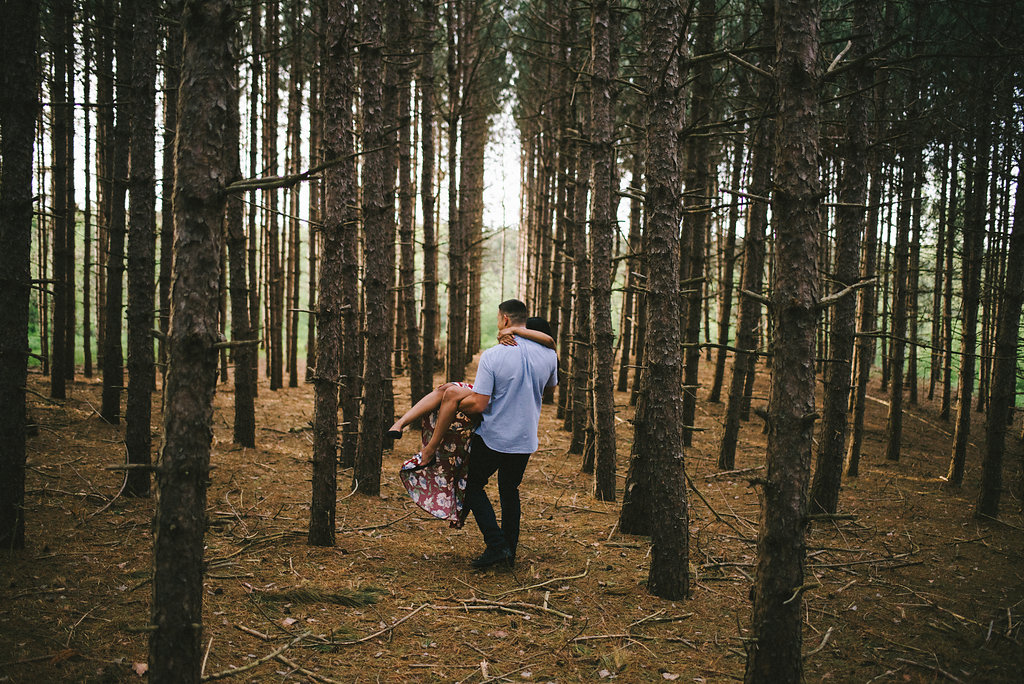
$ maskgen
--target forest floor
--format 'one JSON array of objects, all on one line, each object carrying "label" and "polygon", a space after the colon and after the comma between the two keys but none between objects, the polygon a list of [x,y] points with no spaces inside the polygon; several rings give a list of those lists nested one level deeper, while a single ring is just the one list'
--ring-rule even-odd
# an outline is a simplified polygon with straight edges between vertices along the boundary
[{"label": "forest floor", "polygon": [[[699,496],[690,491],[692,599],[673,603],[647,594],[648,540],[616,533],[618,504],[597,502],[551,406],[545,406],[540,427],[541,450],[531,459],[522,488],[524,513],[519,558],[514,570],[471,571],[468,562],[483,549],[475,524],[456,531],[414,507],[396,473],[418,443],[410,434],[385,456],[381,498],[351,495],[351,470],[339,472],[338,534],[335,548],[308,547],[305,542],[310,500],[312,386],[272,391],[262,385],[257,403],[257,450],[231,444],[232,386],[221,384],[216,398],[203,629],[206,675],[251,666],[230,677],[235,681],[403,682],[582,681],[726,681],[743,679],[759,503],[749,478],[760,474],[765,444],[760,418],[743,424],[735,474],[716,474],[717,448],[724,405],[700,401],[694,445],[686,451],[687,469]],[[981,415],[976,413],[966,483],[958,492],[944,488],[952,426],[937,419],[936,405],[909,406],[900,462],[882,461],[886,405],[871,401],[861,476],[844,482],[839,508],[851,518],[814,524],[808,536],[807,582],[820,584],[803,593],[806,681],[1020,682],[1024,671],[1024,526],[1019,498],[1020,442],[1007,449],[1002,521],[978,521],[972,516],[978,486]],[[41,399],[48,389],[41,375],[31,376],[31,412],[42,428],[29,442],[26,550],[0,553],[0,682],[144,681],[151,589],[151,523],[156,500],[119,497],[123,472],[107,468],[124,460],[123,427],[106,425],[98,416],[100,384],[79,379],[63,403]],[[631,443],[629,396],[617,393],[619,497]],[[396,381],[399,409],[407,404],[407,379]],[[160,394],[155,394],[154,431],[160,430]],[[766,383],[755,388],[755,405],[764,405]],[[868,394],[883,398],[874,381]]]}]

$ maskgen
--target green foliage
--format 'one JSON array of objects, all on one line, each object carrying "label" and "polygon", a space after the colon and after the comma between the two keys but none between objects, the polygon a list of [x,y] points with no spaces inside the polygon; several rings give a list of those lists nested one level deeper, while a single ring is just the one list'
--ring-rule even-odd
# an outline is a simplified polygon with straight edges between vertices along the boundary
[{"label": "green foliage", "polygon": [[256,601],[270,603],[290,603],[295,604],[328,603],[353,607],[358,607],[373,604],[379,600],[378,595],[384,593],[383,589],[368,585],[357,589],[349,590],[327,591],[309,586],[277,591],[260,592],[253,595]]}]

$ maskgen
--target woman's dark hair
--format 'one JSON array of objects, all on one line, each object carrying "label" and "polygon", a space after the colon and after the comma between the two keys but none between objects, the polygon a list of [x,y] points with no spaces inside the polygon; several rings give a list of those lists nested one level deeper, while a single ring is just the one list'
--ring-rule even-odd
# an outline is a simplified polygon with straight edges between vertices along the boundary
[{"label": "woman's dark hair", "polygon": [[549,322],[545,319],[541,317],[528,317],[524,326],[528,329],[538,331],[546,334],[551,337],[553,337],[552,331]]}]

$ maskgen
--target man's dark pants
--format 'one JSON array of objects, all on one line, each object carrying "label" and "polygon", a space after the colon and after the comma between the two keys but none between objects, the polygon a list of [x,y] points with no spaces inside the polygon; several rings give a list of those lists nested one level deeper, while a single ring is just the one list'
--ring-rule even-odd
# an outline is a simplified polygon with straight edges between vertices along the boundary
[{"label": "man's dark pants", "polygon": [[[467,483],[464,502],[474,516],[488,549],[499,549],[507,544],[514,558],[518,542],[521,513],[519,489],[530,454],[513,454],[494,451],[487,446],[479,436],[474,435],[471,442]],[[499,528],[493,507],[485,491],[486,482],[496,471],[498,475],[498,484],[502,521]]]}]

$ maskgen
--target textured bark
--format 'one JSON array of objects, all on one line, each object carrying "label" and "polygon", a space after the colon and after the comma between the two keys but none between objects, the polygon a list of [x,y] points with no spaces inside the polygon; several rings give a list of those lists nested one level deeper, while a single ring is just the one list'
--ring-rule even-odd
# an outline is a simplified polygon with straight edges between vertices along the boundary
[{"label": "textured bark", "polygon": [[678,227],[681,209],[679,147],[677,143],[683,121],[680,66],[675,49],[676,36],[684,32],[683,19],[674,2],[650,2],[643,6],[647,90],[646,181],[647,219],[645,238],[648,270],[647,299],[651,309],[647,333],[648,363],[637,407],[633,450],[620,521],[623,532],[645,522],[652,536],[651,561],[647,586],[650,594],[676,601],[689,596],[688,513],[686,494],[681,391],[679,384],[683,364],[679,321],[678,264]]},{"label": "textured bark", "polygon": [[[250,43],[252,60],[249,99],[249,154],[248,177],[254,178],[261,167],[257,164],[259,156],[259,128],[260,90],[262,67],[262,35],[261,26],[262,4],[260,0],[252,0],[250,7]],[[266,334],[262,327],[262,320],[260,271],[257,258],[260,227],[261,223],[257,221],[260,195],[254,190],[248,197],[247,231],[248,235],[247,254],[247,266],[249,287],[249,319],[251,330],[260,331],[260,336],[265,338]],[[258,350],[251,358],[252,365],[251,372],[255,383],[258,376]],[[262,346],[267,346],[264,338]]]},{"label": "textured bark", "polygon": [[947,485],[956,489],[962,485],[966,460],[966,451],[970,430],[970,409],[974,390],[976,359],[978,312],[980,301],[980,280],[984,249],[987,193],[991,144],[990,93],[982,93],[978,99],[980,111],[975,114],[976,137],[973,158],[969,158],[971,179],[971,186],[966,200],[963,230],[964,235],[962,285],[961,367],[953,448],[947,478]]},{"label": "textured bark", "polygon": [[[82,331],[83,375],[87,378],[93,378],[92,327],[93,233],[93,209],[92,198],[93,170],[89,166],[95,162],[92,153],[92,108],[86,107],[83,112],[84,124],[84,153],[83,166],[85,170],[85,201],[83,209],[82,270]],[[83,96],[85,102],[90,102],[92,95],[92,58],[94,49],[91,37],[92,31],[89,26],[84,26],[82,31],[83,37]],[[83,22],[88,23],[90,19],[90,10],[83,7]]]},{"label": "textured bark", "polygon": [[[730,210],[728,227],[722,248],[721,259],[720,299],[718,317],[717,343],[721,346],[716,350],[715,369],[712,386],[707,401],[714,403],[720,402],[720,398],[727,356],[726,347],[729,341],[729,332],[732,314],[735,259],[736,232],[740,211],[740,195],[733,195],[733,200]],[[738,137],[735,146],[730,187],[736,190],[740,187],[742,176],[744,153],[743,137]]]},{"label": "textured bark", "polygon": [[566,192],[565,203],[560,212],[561,218],[565,223],[565,232],[564,244],[567,266],[564,278],[562,325],[559,349],[560,371],[558,391],[558,408],[559,416],[563,421],[563,429],[571,432],[573,428],[573,406],[575,374],[575,347],[574,340],[576,321],[580,314],[574,305],[575,270],[577,266],[575,256],[575,216],[576,170],[579,153],[578,146],[570,141],[568,157],[565,174],[566,178]]},{"label": "textured bark", "polygon": [[[590,305],[590,274],[591,262],[586,230],[587,200],[589,189],[588,179],[590,166],[589,141],[583,141],[578,146],[578,160],[576,172],[573,214],[573,241],[575,293],[573,334],[572,431],[569,454],[583,454],[585,449],[586,432],[591,412],[589,389],[591,382]],[[588,131],[590,126],[581,126],[579,130]]]},{"label": "textured bark", "polygon": [[[312,5],[312,28],[314,44],[313,65],[310,72],[310,132],[308,144],[309,163],[311,167],[322,163],[323,127],[322,66],[325,49],[324,27],[325,1],[317,0]],[[317,308],[318,267],[320,247],[319,242],[319,232],[323,217],[324,199],[322,181],[309,184],[309,219],[307,230],[309,248],[307,266],[307,311],[314,312]],[[311,313],[306,316],[306,357],[305,382],[312,383],[316,362],[316,315]]]},{"label": "textured bark", "polygon": [[5,408],[0,414],[0,549],[22,549],[25,542],[24,504],[26,449],[26,410],[25,389],[27,380],[29,303],[30,299],[30,251],[33,207],[32,184],[32,159],[36,118],[39,111],[39,61],[36,50],[39,27],[39,3],[34,0],[0,5],[0,61],[5,66],[0,72],[0,156],[3,160],[0,175],[0,404]]},{"label": "textured bark", "polygon": [[[288,385],[292,387],[298,387],[298,344],[300,275],[301,261],[301,241],[299,185],[295,184],[289,189],[288,198],[289,213],[288,226],[288,251],[286,283],[287,351]],[[296,3],[289,7],[290,54],[291,70],[289,74],[288,129],[289,150],[287,167],[292,174],[300,173],[302,168],[302,131],[303,89],[306,77],[303,53],[303,44],[301,23],[303,11]]]},{"label": "textured bark", "polygon": [[941,157],[938,163],[941,178],[938,206],[938,220],[935,227],[936,233],[936,242],[932,299],[932,315],[930,340],[931,348],[928,399],[934,399],[935,387],[941,376],[942,346],[942,311],[944,284],[946,277],[944,253],[946,248],[948,195],[949,179],[949,154],[951,145],[948,139],[943,145]]},{"label": "textured bark", "polygon": [[920,258],[922,210],[922,188],[924,181],[922,150],[918,148],[914,150],[914,175],[915,179],[913,192],[912,211],[907,299],[908,338],[909,344],[906,375],[903,382],[908,390],[908,402],[912,405],[918,404],[918,351],[919,325],[918,321],[919,307]]},{"label": "textured bark", "polygon": [[63,319],[64,331],[64,376],[66,381],[73,381],[76,373],[75,343],[77,322],[76,298],[78,294],[76,282],[76,259],[75,238],[77,230],[77,222],[75,158],[77,148],[75,140],[75,94],[76,46],[74,30],[75,18],[75,10],[74,3],[69,3],[69,11],[63,16],[63,48],[66,52],[65,75],[66,96],[62,98],[67,104],[66,131],[65,139],[67,152],[67,174],[64,186],[67,210],[64,215],[65,231],[66,235],[63,286],[66,300],[65,315]]},{"label": "textured bark", "polygon": [[362,215],[364,231],[364,272],[363,281],[365,324],[365,355],[363,367],[363,421],[359,435],[359,447],[352,480],[360,493],[376,496],[380,491],[380,484],[384,429],[391,420],[384,414],[390,370],[391,335],[392,331],[389,290],[392,280],[394,213],[394,186],[387,181],[393,150],[387,147],[389,140],[383,97],[384,57],[384,32],[382,20],[382,2],[371,0],[360,5],[361,41],[359,46],[362,93]]},{"label": "textured bark", "polygon": [[[322,231],[323,253],[319,284],[317,363],[314,379],[315,398],[312,501],[308,539],[310,545],[334,546],[335,534],[338,391],[342,342],[342,309],[343,303],[342,270],[346,232],[352,233],[350,222],[356,218],[352,209],[356,200],[355,165],[351,161],[325,171],[324,186],[326,196],[325,213]],[[354,143],[350,110],[354,98],[351,52],[353,40],[351,3],[347,0],[331,0],[327,8],[326,51],[329,58],[324,63],[324,156],[329,159],[345,158],[352,153]]]},{"label": "textured bark", "polygon": [[459,227],[463,268],[461,275],[461,288],[460,301],[465,310],[461,317],[465,330],[462,337],[464,353],[462,361],[465,365],[480,349],[480,298],[482,281],[483,193],[484,155],[489,127],[486,108],[480,98],[481,94],[472,91],[466,94],[465,112],[462,128],[459,182]]},{"label": "textured bark", "polygon": [[910,255],[909,238],[915,170],[913,150],[905,150],[902,165],[902,178],[896,228],[896,241],[894,249],[894,262],[892,308],[889,365],[889,409],[886,431],[886,460],[899,461],[902,436],[903,400],[904,389],[903,380],[906,342]]},{"label": "textured bark", "polygon": [[1010,423],[1015,397],[1016,366],[1021,312],[1024,307],[1024,228],[1021,213],[1024,208],[1024,172],[1018,162],[1018,170],[1013,225],[1008,254],[1005,284],[1000,294],[1001,316],[997,333],[990,399],[986,420],[986,437],[982,468],[981,486],[975,515],[993,517],[998,514],[1002,483],[1002,469],[1007,427]]},{"label": "textured bark", "polygon": [[112,183],[109,216],[106,274],[104,348],[102,358],[103,381],[101,415],[108,423],[117,424],[120,420],[120,399],[124,378],[122,336],[122,321],[125,226],[125,199],[129,169],[129,116],[126,104],[131,100],[132,65],[132,34],[136,2],[126,2],[118,13],[115,25],[115,53],[117,57],[116,101],[122,105],[117,108],[112,143]]},{"label": "textured bark", "polygon": [[[694,280],[692,285],[684,284],[683,288],[692,291],[685,312],[684,344],[686,344],[683,384],[683,402],[684,446],[690,446],[693,433],[691,429],[695,422],[698,375],[701,353],[699,342],[702,313],[704,309],[705,271],[707,246],[705,237],[710,225],[714,175],[712,168],[709,137],[701,135],[690,138],[692,157],[689,161],[693,170],[692,182],[687,183],[688,209],[684,213],[683,240],[689,242],[689,277]],[[692,125],[699,126],[711,122],[711,102],[714,87],[711,64],[707,59],[696,64],[691,109]],[[697,7],[696,48],[698,54],[710,54],[714,47],[714,33],[716,17],[715,0],[699,0]]]},{"label": "textured bark", "polygon": [[[756,365],[757,328],[761,318],[760,303],[753,298],[740,296],[736,330],[736,347],[739,351],[734,356],[721,443],[719,448],[718,467],[723,470],[735,469],[735,456],[740,424],[747,395],[745,385]],[[768,205],[765,201],[752,199],[749,206],[744,241],[744,260],[742,282],[742,290],[760,294],[762,289],[765,253],[765,237],[768,220]],[[754,124],[752,139],[751,177],[749,187],[750,194],[756,197],[768,197],[771,191],[773,124],[770,118],[765,117]],[[774,96],[768,83],[762,83],[760,99],[772,102]],[[771,111],[773,106],[767,103],[766,110]],[[770,26],[770,17],[765,18]]]},{"label": "textured bark", "polygon": [[[152,444],[151,415],[152,392],[155,384],[154,350],[153,346],[156,230],[155,143],[156,128],[155,119],[156,58],[157,37],[155,9],[151,3],[139,3],[133,34],[133,62],[130,109],[130,193],[127,261],[128,269],[128,357],[127,361],[128,377],[125,412],[126,425],[125,440],[128,464],[150,465]],[[127,472],[126,494],[147,497],[150,492],[150,473],[147,469],[137,468]]]},{"label": "textured bark", "polygon": [[951,180],[949,192],[950,196],[947,214],[948,219],[947,226],[946,247],[944,254],[946,275],[943,285],[943,306],[942,317],[943,323],[942,340],[943,355],[942,366],[942,396],[939,417],[944,420],[948,420],[950,415],[952,394],[951,386],[953,326],[952,310],[954,269],[954,253],[956,242],[956,221],[958,177],[959,171],[959,147],[955,140],[952,144]]},{"label": "textured bark", "polygon": [[52,102],[51,141],[52,163],[51,181],[52,205],[52,260],[53,298],[50,365],[50,396],[57,399],[66,399],[66,380],[67,366],[75,360],[67,357],[67,337],[74,334],[66,326],[68,306],[73,306],[73,300],[69,301],[66,273],[69,249],[73,249],[73,233],[68,232],[67,215],[73,212],[73,207],[69,207],[67,189],[69,178],[74,173],[68,168],[69,136],[68,120],[72,113],[67,97],[67,71],[68,55],[64,28],[73,12],[71,0],[58,0],[52,9],[50,41],[51,73],[49,93]]},{"label": "textured bark", "polygon": [[611,14],[608,0],[597,0],[592,4],[591,27],[591,101],[592,207],[590,231],[591,267],[591,341],[596,439],[594,494],[598,500],[614,501],[616,497],[616,455],[614,401],[614,336],[611,319],[612,249],[617,223],[612,211],[613,188],[612,181],[615,161],[613,115],[611,107],[611,80],[614,76],[609,33]]},{"label": "textured bark", "polygon": [[[639,259],[626,258],[625,288],[622,307],[620,363],[616,390],[624,393],[627,389],[631,355],[636,355],[637,344],[633,339],[634,322],[639,307],[634,305],[634,301],[639,299],[637,292],[637,279],[635,271],[639,266]],[[631,198],[628,243],[628,255],[638,254],[641,249],[641,218],[644,209],[638,193],[637,197]],[[643,183],[642,172],[644,158],[642,152],[634,151],[631,184],[632,191],[636,193],[642,192]],[[634,382],[639,378],[639,370],[635,369],[633,376]]]},{"label": "textured bark", "polygon": [[232,85],[234,32],[237,22],[230,0],[188,0],[183,17],[184,41],[181,85],[178,98],[180,139],[176,149],[174,276],[164,423],[165,443],[157,473],[158,503],[154,525],[154,570],[149,659],[150,682],[196,682],[200,681],[203,585],[203,558],[213,401],[216,380],[218,325],[217,296],[225,202],[224,188],[232,174],[227,146],[231,144],[229,104],[238,96]]},{"label": "textured bark", "polygon": [[[279,205],[280,191],[272,188],[264,192],[265,217],[266,273],[267,303],[268,307],[266,332],[267,368],[272,392],[283,387],[284,343],[284,303],[285,287],[282,261],[283,251]],[[269,0],[266,9],[266,48],[267,52],[266,87],[263,128],[264,171],[272,176],[279,174],[278,148],[278,132],[280,105],[280,0]]]},{"label": "textured bark", "polygon": [[[850,59],[859,66],[851,73],[850,88],[854,94],[849,101],[846,119],[846,137],[841,150],[843,168],[838,194],[839,205],[835,221],[836,240],[834,266],[835,289],[840,290],[855,283],[860,275],[858,261],[864,224],[867,189],[869,130],[868,109],[873,70],[864,57],[870,48],[870,14],[875,8],[873,2],[861,2],[854,6],[853,32],[864,35],[851,48]],[[851,360],[856,328],[856,298],[849,293],[833,307],[830,341],[831,362],[826,364],[822,414],[823,418],[815,470],[809,497],[810,513],[836,513],[844,459],[848,401],[850,396]]]},{"label": "textured bark", "polygon": [[159,328],[165,335],[159,342],[159,364],[166,373],[167,351],[166,336],[169,327],[173,242],[173,225],[172,192],[165,190],[174,188],[174,153],[177,122],[177,98],[180,76],[182,41],[182,30],[180,20],[183,7],[183,0],[166,0],[165,11],[171,19],[166,26],[166,42],[163,59],[164,88],[164,100],[162,148],[162,179],[161,210],[158,306]]},{"label": "textured bark", "polygon": [[448,49],[446,68],[448,79],[448,149],[447,153],[449,272],[446,341],[446,381],[459,381],[463,378],[465,365],[464,357],[466,321],[465,317],[466,307],[464,293],[465,262],[463,229],[460,224],[458,185],[457,143],[459,138],[460,104],[460,79],[459,62],[463,47],[462,41],[456,41],[458,19],[453,2],[447,2],[446,7],[446,22]]},{"label": "textured bark", "polygon": [[423,385],[422,362],[418,316],[416,305],[414,224],[415,220],[415,190],[413,182],[413,171],[411,133],[413,125],[410,108],[412,71],[413,62],[411,54],[412,36],[408,26],[412,19],[410,2],[402,2],[401,7],[402,14],[395,43],[402,52],[397,56],[399,89],[398,97],[399,147],[399,201],[401,266],[400,271],[400,297],[402,310],[404,314],[404,328],[401,332],[405,343],[410,381],[410,388],[414,403],[432,388]]},{"label": "textured bark", "polygon": [[776,73],[779,107],[776,121],[774,194],[771,209],[776,222],[777,245],[770,310],[774,323],[772,335],[772,379],[768,411],[767,463],[757,547],[756,575],[753,590],[753,640],[747,642],[746,682],[797,682],[802,680],[802,602],[799,597],[804,581],[806,502],[815,415],[814,343],[818,306],[817,238],[821,221],[820,211],[818,81],[820,7],[816,0],[777,3],[775,15]]},{"label": "textured bark", "polygon": [[[106,282],[109,227],[111,223],[113,167],[114,93],[113,40],[96,40],[96,101],[104,104],[96,106],[96,168],[97,178],[96,275],[96,362],[102,373],[105,344],[106,309]],[[114,25],[113,0],[103,0],[95,4],[95,21],[98,26],[110,27]],[[41,332],[44,339],[46,330],[44,325]]]},{"label": "textured bark", "polygon": [[439,318],[437,294],[437,246],[434,219],[434,206],[435,202],[434,181],[435,142],[434,133],[434,66],[433,57],[436,14],[435,0],[422,0],[423,37],[421,43],[418,83],[420,88],[421,160],[421,172],[420,189],[423,239],[422,332],[423,341],[421,375],[418,387],[421,394],[412,396],[413,403],[433,388],[433,378],[436,350],[434,342]]},{"label": "textured bark", "polygon": [[[253,341],[256,337],[255,331],[250,324],[248,304],[249,294],[246,264],[246,237],[243,220],[243,199],[233,195],[227,202],[225,228],[229,283],[231,338],[233,342]],[[246,448],[255,448],[255,420],[254,403],[257,378],[255,370],[256,344],[239,344],[231,348],[231,358],[234,368],[234,398],[233,441]],[[237,105],[230,108],[228,151],[232,179],[241,178],[240,157],[240,114]],[[235,71],[234,87],[238,89],[238,75]]]}]

